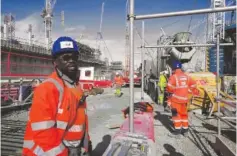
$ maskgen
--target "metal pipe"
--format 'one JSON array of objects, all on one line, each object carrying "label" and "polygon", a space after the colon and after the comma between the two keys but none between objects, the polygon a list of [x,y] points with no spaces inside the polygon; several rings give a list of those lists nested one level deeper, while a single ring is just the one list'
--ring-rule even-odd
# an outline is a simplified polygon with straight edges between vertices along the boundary
[{"label": "metal pipe", "polygon": [[227,100],[221,99],[217,99],[216,97],[216,100],[224,103],[227,105],[232,106],[230,107],[236,108],[236,101]]},{"label": "metal pipe", "polygon": [[181,16],[197,14],[211,13],[220,12],[236,10],[236,6],[228,6],[230,7],[214,8],[201,9],[195,10],[182,11],[176,12],[165,13],[155,14],[139,15],[135,16],[135,20],[139,20],[155,18],[172,17],[177,16]]},{"label": "metal pipe", "polygon": [[[162,48],[177,47],[209,47],[217,45],[215,44],[187,44],[183,45],[164,45],[150,46],[144,46],[144,48]],[[220,46],[234,46],[234,44],[232,43],[221,43]],[[139,47],[142,48],[142,47],[143,46]]]},{"label": "metal pipe", "polygon": [[[220,71],[219,66],[220,61],[219,58],[220,60],[219,56],[220,40],[220,36],[218,32],[217,37],[217,45],[216,43],[217,52],[216,56],[217,56],[216,75],[216,88],[217,98],[221,97],[220,96],[220,90],[219,86],[220,88],[219,81],[219,69]],[[218,136],[222,135],[221,134],[220,118],[218,118]],[[220,114],[220,103],[221,102],[217,101],[218,107],[218,117]]]},{"label": "metal pipe", "polygon": [[141,49],[141,56],[142,70],[142,77],[141,82],[142,80],[141,89],[141,101],[144,101],[144,49],[145,43],[144,42],[145,38],[144,40],[145,35],[144,37],[145,32],[144,34],[145,30],[143,29],[145,29],[144,25],[144,21],[142,21],[142,45],[143,47]]},{"label": "metal pipe", "polygon": [[[227,124],[231,127],[235,129],[236,129],[236,126],[232,124],[228,121],[217,115],[214,115],[219,119],[217,120],[221,120]],[[218,129],[218,137],[220,137],[219,132],[219,126]]]},{"label": "metal pipe", "polygon": [[129,130],[132,134],[134,131],[134,119],[133,121],[134,115],[134,0],[130,0],[130,12],[129,16],[130,24],[130,72],[129,77],[130,81],[129,86],[130,84],[130,105],[129,110],[130,108],[129,119]]},{"label": "metal pipe", "polygon": [[227,119],[232,120],[236,120],[236,117],[222,117],[222,119],[224,119],[229,120]]}]

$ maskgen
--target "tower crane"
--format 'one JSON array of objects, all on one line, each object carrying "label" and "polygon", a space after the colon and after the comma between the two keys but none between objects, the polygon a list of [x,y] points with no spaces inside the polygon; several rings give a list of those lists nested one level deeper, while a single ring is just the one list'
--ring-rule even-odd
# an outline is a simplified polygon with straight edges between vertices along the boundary
[{"label": "tower crane", "polygon": [[96,56],[99,57],[101,53],[100,50],[100,45],[102,38],[102,27],[103,21],[104,7],[105,3],[104,2],[102,3],[101,14],[100,23],[99,32],[97,32],[96,43],[97,48],[96,52]]},{"label": "tower crane", "polygon": [[41,17],[44,18],[45,28],[45,32],[46,46],[47,50],[49,50],[51,42],[52,42],[51,34],[52,32],[52,26],[53,10],[56,3],[56,0],[45,0],[45,7],[42,12]]},{"label": "tower crane", "polygon": [[102,31],[103,17],[104,12],[104,8],[105,2],[103,2],[102,5],[101,14],[100,25],[99,32],[97,32],[96,43],[97,47],[96,54],[98,56],[100,56],[101,52],[100,51],[100,46],[101,42],[103,42],[105,47],[105,49],[107,49],[109,56],[112,62],[113,60],[111,54],[106,44],[106,43],[103,38]]}]

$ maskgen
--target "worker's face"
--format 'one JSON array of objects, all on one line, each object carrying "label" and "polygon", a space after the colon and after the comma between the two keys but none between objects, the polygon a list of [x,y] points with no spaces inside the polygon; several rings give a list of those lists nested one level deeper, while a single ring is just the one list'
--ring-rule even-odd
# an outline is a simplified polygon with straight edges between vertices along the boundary
[{"label": "worker's face", "polygon": [[56,58],[55,63],[55,64],[62,72],[70,77],[73,76],[73,77],[78,74],[78,55],[74,53],[65,53],[60,55]]}]

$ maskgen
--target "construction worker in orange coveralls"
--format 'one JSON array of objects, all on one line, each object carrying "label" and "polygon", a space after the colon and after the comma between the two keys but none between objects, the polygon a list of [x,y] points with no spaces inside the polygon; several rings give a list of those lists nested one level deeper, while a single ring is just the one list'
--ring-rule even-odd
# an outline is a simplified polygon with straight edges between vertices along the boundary
[{"label": "construction worker in orange coveralls", "polygon": [[22,155],[27,156],[43,155],[48,156],[81,156],[82,152],[85,156],[89,156],[92,149],[91,141],[88,132],[88,117],[86,113],[86,96],[84,96],[79,84],[79,77],[78,64],[79,50],[76,41],[75,41],[69,37],[60,37],[54,42],[52,50],[52,55],[55,71],[42,83],[35,89],[34,93],[33,102],[29,113],[29,117],[25,132],[23,150]]},{"label": "construction worker in orange coveralls", "polygon": [[188,95],[191,90],[189,89],[195,89],[196,85],[195,81],[193,80],[188,76],[181,70],[182,64],[179,62],[174,62],[173,67],[174,72],[172,76],[169,78],[167,86],[167,91],[173,95],[169,98],[170,103],[171,101],[171,106],[172,118],[174,126],[174,131],[172,135],[173,137],[180,138],[182,133],[186,138],[188,135],[188,115],[187,111]]},{"label": "construction worker in orange coveralls", "polygon": [[114,81],[116,88],[116,90],[115,95],[117,96],[121,96],[122,95],[121,88],[124,82],[123,78],[117,71],[115,78],[114,77]]}]

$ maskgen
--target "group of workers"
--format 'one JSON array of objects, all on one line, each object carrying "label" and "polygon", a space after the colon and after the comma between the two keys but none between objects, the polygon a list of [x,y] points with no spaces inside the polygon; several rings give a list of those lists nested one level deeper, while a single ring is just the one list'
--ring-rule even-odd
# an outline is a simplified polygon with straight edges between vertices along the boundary
[{"label": "group of workers", "polygon": [[158,83],[159,91],[159,95],[158,100],[159,104],[163,104],[165,112],[166,111],[171,110],[174,129],[174,130],[171,136],[173,136],[177,138],[180,138],[183,133],[184,137],[188,136],[188,117],[187,106],[189,98],[189,94],[193,92],[194,91],[196,87],[196,83],[192,78],[187,75],[181,70],[182,66],[181,62],[175,61],[173,64],[172,75],[168,78],[169,73],[166,71],[161,72],[160,75]]},{"label": "group of workers", "polygon": [[[69,37],[59,37],[54,43],[52,49],[52,56],[54,69],[53,73],[34,90],[33,102],[29,112],[29,116],[24,137],[23,152],[22,150],[24,156],[33,156],[37,155],[54,156],[78,156],[82,155],[87,156],[91,155],[92,149],[92,144],[89,133],[86,98],[79,83],[80,73],[78,69],[78,65],[79,49],[76,41]],[[164,97],[165,89],[173,95],[168,98],[171,102],[172,119],[173,119],[175,131],[175,135],[181,134],[181,129],[186,135],[188,130],[188,122],[187,109],[186,107],[188,99],[187,95],[189,88],[195,87],[194,81],[181,71],[181,63],[175,63],[174,73],[168,80],[167,86],[166,84],[167,78],[167,72],[162,73],[165,76],[160,78],[160,96],[159,100],[160,104],[164,101]],[[118,72],[113,82],[116,84],[116,88],[120,91],[123,84],[123,78]]]}]

